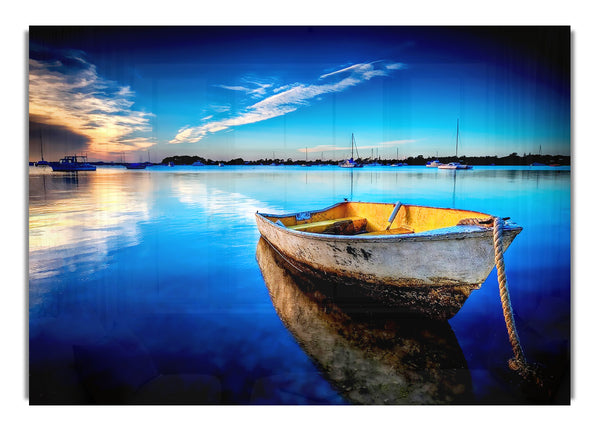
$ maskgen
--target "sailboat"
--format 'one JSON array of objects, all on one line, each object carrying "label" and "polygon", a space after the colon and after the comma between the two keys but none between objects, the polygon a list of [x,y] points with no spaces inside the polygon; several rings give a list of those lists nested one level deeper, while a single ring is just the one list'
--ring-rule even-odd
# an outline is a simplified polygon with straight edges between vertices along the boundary
[{"label": "sailboat", "polygon": [[141,162],[141,161],[138,163],[135,162],[131,163],[126,163],[125,165],[126,169],[130,169],[139,170],[144,169],[147,167],[147,163]]},{"label": "sailboat", "polygon": [[[539,162],[534,162],[529,165],[530,166],[534,167],[535,166],[546,166],[546,164]],[[541,159],[541,156],[542,148],[540,144],[539,149],[539,156]]]},{"label": "sailboat", "polygon": [[43,153],[43,144],[41,132],[41,128],[40,131],[40,146],[41,160],[34,164],[37,166],[48,166],[49,164],[49,162],[44,160]]},{"label": "sailboat", "polygon": [[[472,166],[462,164],[458,162],[451,162],[447,164],[443,164],[437,165],[438,169],[450,169],[454,170],[463,169],[463,170],[468,169],[472,169]],[[459,121],[457,118],[457,123],[456,144],[455,156],[458,160],[458,148],[459,126]]]},{"label": "sailboat", "polygon": [[[354,149],[356,146],[354,138],[354,134],[352,132],[351,147],[351,158],[344,161],[339,164],[339,167],[346,168],[359,168],[363,167],[363,164],[361,163],[356,162],[353,158]],[[357,151],[357,158],[358,156],[358,149]]]},{"label": "sailboat", "polygon": [[305,151],[305,163],[304,163],[300,166],[304,167],[308,167],[310,166],[308,160],[308,150],[306,146]]},{"label": "sailboat", "polygon": [[396,167],[407,166],[408,164],[404,162],[400,162],[399,160],[398,147],[396,153],[396,158],[397,162],[389,166]]}]

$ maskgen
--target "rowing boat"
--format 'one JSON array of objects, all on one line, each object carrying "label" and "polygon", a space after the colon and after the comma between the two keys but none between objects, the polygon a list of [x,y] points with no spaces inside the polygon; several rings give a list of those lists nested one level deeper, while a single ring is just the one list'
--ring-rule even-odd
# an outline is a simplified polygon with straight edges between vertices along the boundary
[{"label": "rowing boat", "polygon": [[[493,233],[493,219],[491,215],[473,211],[402,204],[354,202],[345,201],[321,210],[284,214],[256,213],[257,226],[262,237],[295,266],[320,276],[346,279],[364,284],[369,295],[390,303],[395,303],[413,311],[444,319],[452,317],[462,306],[472,291],[479,288],[489,275],[495,264]],[[511,222],[504,222],[502,243],[504,251],[523,228]]]}]

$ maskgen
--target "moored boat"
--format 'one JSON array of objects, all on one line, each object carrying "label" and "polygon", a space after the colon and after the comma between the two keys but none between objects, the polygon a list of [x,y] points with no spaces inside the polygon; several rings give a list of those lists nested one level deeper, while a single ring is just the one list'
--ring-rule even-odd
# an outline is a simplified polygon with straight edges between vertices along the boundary
[{"label": "moored boat", "polygon": [[462,170],[472,169],[472,166],[463,164],[456,162],[451,162],[447,164],[442,164],[438,166],[438,169]]},{"label": "moored boat", "polygon": [[[437,165],[438,169],[462,170],[472,169],[472,166],[467,165],[463,164],[459,162],[451,162],[446,164],[442,164],[438,162],[439,164]],[[459,131],[459,120],[457,119],[456,142],[455,152],[455,156],[458,160],[458,153]]]},{"label": "moored boat", "polygon": [[[495,266],[492,215],[472,211],[386,203],[342,202],[321,210],[278,215],[256,212],[256,219],[259,232],[272,246],[298,266],[321,276],[347,279],[368,284],[367,292],[372,296],[422,314],[444,319],[452,317],[462,306],[472,291],[479,288]],[[507,248],[522,228],[514,223],[505,223],[502,245]]]},{"label": "moored boat", "polygon": [[54,171],[70,172],[83,171],[95,171],[97,167],[87,162],[87,156],[82,156],[74,155],[72,156],[66,156],[61,159],[57,162],[50,163],[50,165]]},{"label": "moored boat", "polygon": [[352,158],[351,158],[339,163],[339,165],[337,166],[344,168],[360,168],[364,166],[362,164],[357,162]]},{"label": "moored boat", "polygon": [[128,163],[124,166],[128,169],[146,169],[147,165],[146,163]]},{"label": "moored boat", "polygon": [[426,167],[438,167],[443,164],[438,160],[436,159],[437,160],[429,161],[426,163]]},{"label": "moored boat", "polygon": [[351,158],[347,159],[337,165],[340,167],[345,168],[362,168],[363,164],[356,161],[355,161],[353,157],[354,153],[354,148],[356,147],[357,157],[358,155],[358,150],[355,143],[354,136],[354,134],[352,134],[351,143]]},{"label": "moored boat", "polygon": [[46,166],[50,166],[50,164],[48,161],[44,160],[43,151],[43,142],[42,138],[41,129],[40,130],[40,148],[41,160],[35,163],[35,166],[39,166],[41,167]]}]

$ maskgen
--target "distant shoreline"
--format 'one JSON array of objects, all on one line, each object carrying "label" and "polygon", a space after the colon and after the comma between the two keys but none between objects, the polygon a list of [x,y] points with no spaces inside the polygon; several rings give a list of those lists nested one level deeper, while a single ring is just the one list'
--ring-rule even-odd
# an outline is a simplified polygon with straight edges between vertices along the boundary
[{"label": "distant shoreline", "polygon": [[[491,156],[462,156],[457,158],[453,156],[436,158],[432,157],[426,158],[421,155],[402,159],[375,159],[367,158],[363,159],[359,158],[355,160],[367,166],[375,163],[385,166],[403,163],[409,166],[424,166],[429,161],[437,160],[441,163],[460,162],[468,165],[489,166],[523,166],[538,165],[571,166],[571,156],[555,155],[534,155],[530,154],[521,156],[514,153],[505,157]],[[318,159],[309,161],[305,160],[279,159],[263,159],[248,161],[238,158],[227,161],[206,159],[198,156],[172,156],[163,159],[160,164],[189,165],[198,161],[205,165],[217,165],[221,163],[225,165],[289,165],[300,166],[329,165],[337,166],[342,160],[324,160]]]},{"label": "distant shoreline", "polygon": [[[457,162],[474,166],[571,166],[571,156],[555,155],[530,155],[519,156],[514,153],[506,157],[490,156],[462,156],[457,158],[453,156],[445,157],[431,157],[425,158],[420,155],[416,157],[410,157],[403,159],[356,159],[357,162],[369,166],[425,166],[427,162],[436,160],[444,164],[452,162]],[[176,166],[185,166],[200,162],[200,166],[204,165],[209,166],[223,165],[236,166],[248,165],[253,166],[313,166],[322,165],[336,166],[344,160],[310,160],[312,161],[285,159],[263,159],[247,161],[241,158],[237,158],[229,160],[212,160],[197,156],[173,156],[164,158],[161,162],[156,163],[150,162],[140,162],[135,164],[144,164],[148,166],[167,165],[171,163]],[[132,163],[120,162],[93,161],[88,163],[101,166],[126,166]]]}]

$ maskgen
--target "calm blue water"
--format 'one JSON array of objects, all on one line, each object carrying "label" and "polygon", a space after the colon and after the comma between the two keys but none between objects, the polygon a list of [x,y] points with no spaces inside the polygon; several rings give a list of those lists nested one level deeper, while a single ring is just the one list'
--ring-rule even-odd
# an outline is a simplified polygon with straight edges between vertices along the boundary
[{"label": "calm blue water", "polygon": [[[452,172],[422,167],[366,167],[360,170],[346,170],[335,167],[268,167],[153,167],[138,172],[116,167],[99,167],[97,171],[74,174],[53,172],[48,168],[29,167],[29,397],[32,404],[128,403],[257,404],[345,404],[357,401],[347,394],[367,392],[361,379],[340,381],[322,358],[329,346],[347,346],[339,321],[316,312],[308,322],[326,322],[307,339],[281,310],[276,310],[267,281],[272,273],[262,273],[257,260],[259,237],[253,214],[258,210],[271,212],[309,210],[327,206],[344,199],[392,202],[470,209],[508,217],[525,228],[504,256],[517,327],[527,360],[541,364],[551,378],[549,403],[569,403],[570,386],[570,283],[571,175],[568,169],[517,167],[476,167],[472,171]],[[505,327],[494,270],[480,290],[473,293],[459,313],[440,331],[458,347],[451,353],[465,363],[470,403],[530,403],[505,364],[512,354]],[[378,344],[379,359],[397,348],[389,341]],[[362,356],[360,344],[350,341],[346,350]],[[381,328],[402,327],[398,319],[381,323]],[[368,357],[368,367],[378,368],[378,358]],[[291,278],[285,289],[302,288]],[[337,328],[329,345],[328,328]],[[434,397],[425,402],[449,402]],[[366,368],[365,376],[378,374]],[[408,392],[419,392],[417,383]],[[374,322],[388,317],[372,316]],[[395,373],[406,379],[394,364]],[[384,402],[403,402],[392,398]]]}]

